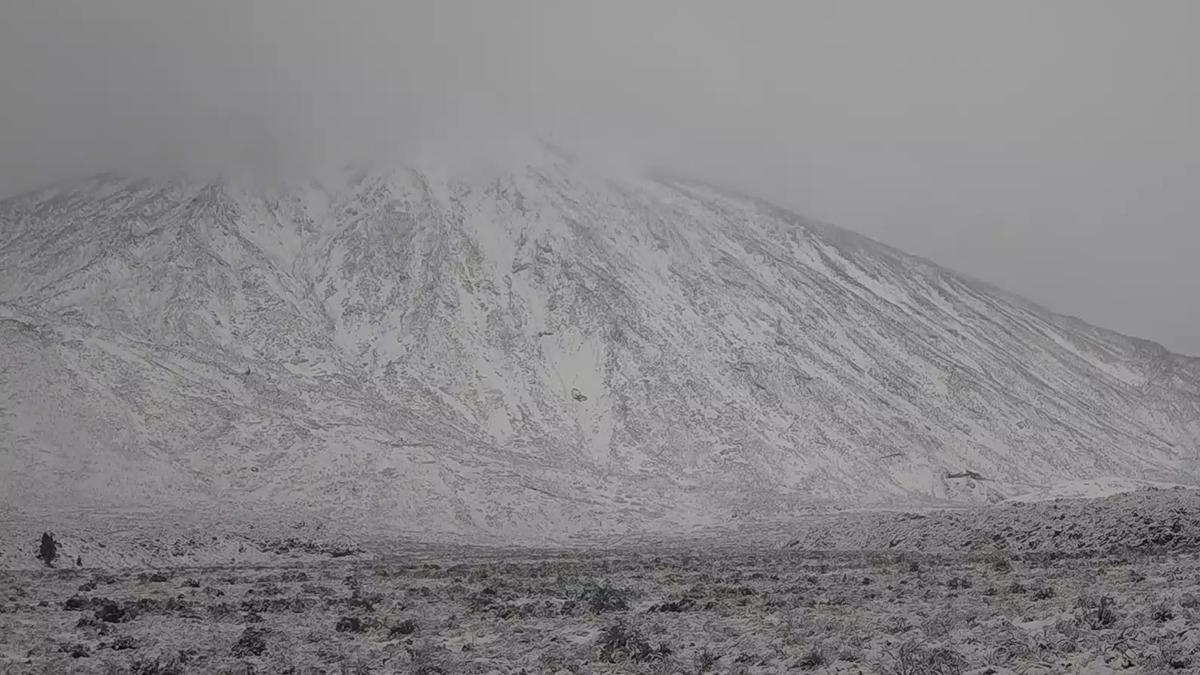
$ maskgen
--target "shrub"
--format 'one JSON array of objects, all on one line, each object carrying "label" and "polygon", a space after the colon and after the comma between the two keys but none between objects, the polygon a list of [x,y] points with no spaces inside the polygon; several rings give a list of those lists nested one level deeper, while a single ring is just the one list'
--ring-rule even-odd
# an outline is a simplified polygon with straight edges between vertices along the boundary
[{"label": "shrub", "polygon": [[1158,656],[1148,664],[1148,672],[1186,671],[1193,666],[1193,658],[1181,644],[1162,644]]},{"label": "shrub", "polygon": [[703,648],[695,657],[695,663],[696,667],[699,672],[708,672],[714,668],[720,658],[711,652],[707,648]]},{"label": "shrub", "polygon": [[564,607],[565,612],[578,605],[582,605],[591,614],[601,614],[614,611],[626,611],[629,607],[629,599],[632,595],[628,590],[615,587],[606,582],[602,583],[588,582],[574,592]]},{"label": "shrub", "polygon": [[1033,595],[1033,599],[1038,600],[1046,600],[1056,597],[1056,592],[1054,588],[1049,586],[1045,586],[1034,591]]},{"label": "shrub", "polygon": [[630,627],[623,622],[619,622],[609,626],[602,631],[597,643],[600,650],[600,658],[604,661],[615,663],[627,660],[637,662],[646,662],[661,659],[670,655],[671,651],[667,646],[660,645],[656,648],[652,647],[636,629]]},{"label": "shrub", "polygon": [[421,643],[406,648],[410,658],[410,667],[409,672],[415,675],[446,675],[457,671],[450,662],[449,655],[444,647],[430,643]]},{"label": "shrub", "polygon": [[53,567],[54,560],[58,557],[58,545],[51,532],[44,532],[41,538],[38,556],[36,557],[40,560],[48,567]]},{"label": "shrub", "polygon": [[1160,601],[1151,607],[1151,616],[1153,620],[1159,623],[1165,623],[1174,619],[1174,614],[1168,602],[1164,601]]},{"label": "shrub", "polygon": [[921,625],[921,630],[928,636],[934,638],[940,638],[960,627],[961,618],[952,611],[939,611],[934,613],[923,621]]},{"label": "shrub", "polygon": [[825,655],[819,648],[814,648],[810,650],[796,662],[796,666],[803,670],[809,670],[821,667],[827,662]]},{"label": "shrub", "polygon": [[967,664],[966,659],[952,648],[941,646],[930,646],[918,640],[910,640],[900,644],[896,649],[885,652],[889,661],[881,665],[881,671],[887,675],[959,675],[965,671]]},{"label": "shrub", "polygon": [[163,660],[157,658],[152,659],[136,660],[130,666],[128,672],[132,675],[182,675],[184,671],[180,664],[180,660],[174,658]]},{"label": "shrub", "polygon": [[677,600],[669,601],[654,605],[648,609],[652,612],[665,612],[678,613],[692,610],[695,604],[693,599],[687,597]]},{"label": "shrub", "polygon": [[1117,622],[1116,604],[1114,599],[1110,596],[1103,596],[1099,598],[1088,596],[1081,596],[1077,602],[1075,616],[1076,624],[1085,625],[1094,630],[1098,630],[1109,626]]}]

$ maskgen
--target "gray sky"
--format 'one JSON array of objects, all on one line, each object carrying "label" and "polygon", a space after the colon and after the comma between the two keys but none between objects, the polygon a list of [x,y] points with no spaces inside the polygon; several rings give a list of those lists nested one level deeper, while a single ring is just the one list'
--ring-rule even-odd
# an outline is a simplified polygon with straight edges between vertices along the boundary
[{"label": "gray sky", "polygon": [[845,226],[1028,296],[1064,313],[1200,355],[1200,228],[1200,76],[1200,3],[1190,0],[915,0],[766,2],[384,1],[251,0],[5,0],[0,7],[0,196],[85,172],[152,166],[218,166],[246,160],[273,169],[467,144],[510,133],[533,133],[635,165],[667,165],[759,195],[810,216]]}]

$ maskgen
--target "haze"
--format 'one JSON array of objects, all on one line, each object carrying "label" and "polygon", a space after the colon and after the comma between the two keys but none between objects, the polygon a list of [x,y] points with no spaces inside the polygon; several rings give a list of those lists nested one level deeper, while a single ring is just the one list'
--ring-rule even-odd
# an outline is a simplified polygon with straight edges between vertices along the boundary
[{"label": "haze", "polygon": [[1195,77],[1200,6],[1190,0],[1145,2],[1064,1],[756,2],[390,2],[87,0],[7,0],[0,10],[0,196],[95,171],[250,165],[265,171],[302,171],[328,162],[400,160],[407,153],[457,151],[514,134],[537,134],[624,166],[668,166],[769,199],[799,212],[862,232],[1097,324],[1162,342],[1175,350],[1200,355],[1200,232],[1195,225],[1200,206],[1200,78]]}]

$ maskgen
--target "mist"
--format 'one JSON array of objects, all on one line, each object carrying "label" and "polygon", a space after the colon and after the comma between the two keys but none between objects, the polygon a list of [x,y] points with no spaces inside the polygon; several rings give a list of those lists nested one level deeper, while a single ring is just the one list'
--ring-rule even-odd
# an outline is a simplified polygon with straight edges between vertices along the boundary
[{"label": "mist", "polygon": [[763,197],[806,215],[855,230],[1029,297],[1051,309],[1200,355],[1200,274],[1193,259],[1200,248],[1200,207],[1200,79],[1195,77],[1200,6],[1187,0],[1142,3],[1093,0],[978,2],[920,0],[912,2],[384,2],[100,0],[8,0],[0,10],[0,196],[99,171],[212,170],[243,164],[262,171],[302,173],[331,162],[404,161],[413,154],[462,152],[506,137],[537,135],[629,167],[668,167]]}]

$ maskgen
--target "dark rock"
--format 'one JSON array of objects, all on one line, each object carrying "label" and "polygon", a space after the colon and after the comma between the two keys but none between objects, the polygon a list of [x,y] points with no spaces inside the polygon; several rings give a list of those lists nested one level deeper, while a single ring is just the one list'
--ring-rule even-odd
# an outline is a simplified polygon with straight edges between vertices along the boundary
[{"label": "dark rock", "polygon": [[415,632],[417,628],[417,623],[410,619],[406,619],[392,627],[390,631],[390,636],[394,638],[398,636],[402,636],[409,635]]},{"label": "dark rock", "polygon": [[119,636],[106,646],[115,651],[132,650],[139,648],[137,643],[131,636],[124,635]]},{"label": "dark rock", "polygon": [[91,655],[89,650],[86,645],[80,644],[64,645],[61,650],[68,654],[73,658],[85,658]]},{"label": "dark rock", "polygon": [[266,649],[265,635],[267,635],[267,631],[263,629],[252,627],[248,627],[243,632],[236,643],[232,646],[231,654],[235,657],[257,656],[262,654]]},{"label": "dark rock", "polygon": [[85,609],[93,604],[92,600],[83,596],[75,595],[66,600],[63,605],[63,609],[70,611],[80,611]]},{"label": "dark rock", "polygon": [[114,601],[108,600],[101,600],[98,607],[95,611],[95,617],[100,620],[105,622],[112,623],[124,622],[131,618],[128,612]]}]

